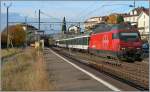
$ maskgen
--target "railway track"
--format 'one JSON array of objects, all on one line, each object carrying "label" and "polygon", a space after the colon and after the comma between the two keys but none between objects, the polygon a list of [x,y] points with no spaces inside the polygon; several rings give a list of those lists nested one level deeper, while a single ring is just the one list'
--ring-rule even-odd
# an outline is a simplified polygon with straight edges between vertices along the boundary
[{"label": "railway track", "polygon": [[91,67],[97,69],[97,70],[106,74],[113,77],[130,85],[140,90],[149,90],[149,65],[145,63],[136,61],[138,62],[131,63],[118,61],[116,63],[116,60],[103,58],[88,54],[89,53],[83,53],[75,51],[72,51],[72,53],[69,49],[69,51],[66,49],[54,48],[52,49],[56,51],[60,54],[63,55],[72,59],[74,59]]}]

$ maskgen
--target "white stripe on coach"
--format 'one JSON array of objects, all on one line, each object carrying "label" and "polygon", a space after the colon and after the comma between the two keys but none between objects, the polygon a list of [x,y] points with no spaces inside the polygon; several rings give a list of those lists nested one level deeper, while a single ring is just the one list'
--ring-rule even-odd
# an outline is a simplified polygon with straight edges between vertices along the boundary
[{"label": "white stripe on coach", "polygon": [[50,49],[51,52],[56,55],[62,59],[76,68],[81,71],[88,75],[94,79],[98,81],[106,86],[111,89],[115,91],[122,91],[120,90],[116,87],[105,81],[101,79],[89,72],[85,70],[73,63],[61,56],[55,52]]}]

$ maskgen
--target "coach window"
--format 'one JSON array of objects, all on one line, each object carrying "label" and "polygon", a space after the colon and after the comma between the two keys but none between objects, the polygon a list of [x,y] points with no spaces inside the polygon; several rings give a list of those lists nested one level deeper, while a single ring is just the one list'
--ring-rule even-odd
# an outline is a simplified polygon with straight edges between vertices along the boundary
[{"label": "coach window", "polygon": [[78,46],[80,43],[80,38],[76,39],[78,40]]},{"label": "coach window", "polygon": [[79,43],[81,46],[83,43],[83,38],[80,38]]},{"label": "coach window", "polygon": [[74,43],[72,38],[70,41],[71,41],[71,45],[75,44]]},{"label": "coach window", "polygon": [[74,39],[75,45],[77,45],[78,41],[76,38]]},{"label": "coach window", "polygon": [[85,45],[86,41],[85,37],[83,37],[83,43],[81,44]]},{"label": "coach window", "polygon": [[72,39],[73,43],[73,45],[77,44],[75,43],[75,39]]},{"label": "coach window", "polygon": [[72,41],[73,40],[69,39],[70,43],[70,45],[72,45]]},{"label": "coach window", "polygon": [[76,46],[78,43],[78,38],[75,38]]},{"label": "coach window", "polygon": [[78,46],[80,44],[81,40],[81,38],[78,38]]},{"label": "coach window", "polygon": [[82,40],[83,39],[79,38],[78,43],[78,45],[82,44]]},{"label": "coach window", "polygon": [[85,45],[87,45],[87,37],[85,37]]},{"label": "coach window", "polygon": [[73,39],[75,40],[75,45],[79,44],[78,43],[78,40],[77,39]]},{"label": "coach window", "polygon": [[70,39],[69,42],[70,40],[70,45],[72,45],[72,41]]}]

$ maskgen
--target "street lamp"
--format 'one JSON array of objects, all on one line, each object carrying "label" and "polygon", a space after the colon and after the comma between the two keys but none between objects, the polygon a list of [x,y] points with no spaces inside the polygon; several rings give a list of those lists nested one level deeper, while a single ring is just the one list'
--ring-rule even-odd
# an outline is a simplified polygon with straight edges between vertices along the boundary
[{"label": "street lamp", "polygon": [[8,25],[8,14],[9,10],[8,12],[9,9],[12,5],[12,3],[11,3],[8,5],[7,6],[5,2],[4,5],[7,9],[7,50],[9,47],[9,38]]}]

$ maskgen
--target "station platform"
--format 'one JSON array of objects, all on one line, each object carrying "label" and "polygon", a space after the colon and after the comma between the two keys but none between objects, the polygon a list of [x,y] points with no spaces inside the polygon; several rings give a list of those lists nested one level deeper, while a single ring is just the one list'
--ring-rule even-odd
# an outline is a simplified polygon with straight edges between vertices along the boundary
[{"label": "station platform", "polygon": [[[44,60],[46,61],[47,69],[49,77],[50,82],[52,82],[52,83],[55,88],[54,90],[57,91],[111,91],[114,89],[111,89],[111,85],[103,85],[108,83],[101,83],[101,82],[96,80],[92,77],[87,74],[79,69],[78,69],[69,63],[64,59],[61,57],[56,53],[50,49],[49,48],[45,48],[44,51]],[[116,88],[115,92],[117,90]]]}]

